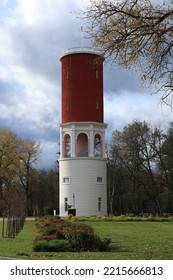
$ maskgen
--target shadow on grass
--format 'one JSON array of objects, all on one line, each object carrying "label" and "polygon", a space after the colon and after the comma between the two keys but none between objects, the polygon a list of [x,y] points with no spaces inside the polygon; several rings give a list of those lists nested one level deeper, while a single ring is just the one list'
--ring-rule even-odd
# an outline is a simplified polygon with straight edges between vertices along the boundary
[{"label": "shadow on grass", "polygon": [[133,248],[125,247],[124,245],[122,248],[122,245],[115,244],[111,243],[110,247],[108,251],[108,252],[117,253],[130,253],[134,252]]}]

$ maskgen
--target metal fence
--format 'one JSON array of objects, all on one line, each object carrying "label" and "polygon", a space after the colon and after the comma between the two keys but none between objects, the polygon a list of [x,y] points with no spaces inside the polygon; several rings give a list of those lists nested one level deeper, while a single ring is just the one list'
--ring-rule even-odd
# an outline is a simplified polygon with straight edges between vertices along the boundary
[{"label": "metal fence", "polygon": [[8,237],[8,238],[17,236],[19,233],[23,228],[25,221],[25,214],[23,214],[19,217],[13,216],[3,217],[2,230],[2,237]]}]

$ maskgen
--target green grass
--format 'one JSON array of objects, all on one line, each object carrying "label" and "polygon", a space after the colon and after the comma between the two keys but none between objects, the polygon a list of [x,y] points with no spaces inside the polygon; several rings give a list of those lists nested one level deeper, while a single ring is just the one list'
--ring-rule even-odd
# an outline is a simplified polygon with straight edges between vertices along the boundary
[{"label": "green grass", "polygon": [[22,252],[30,255],[32,252],[32,241],[34,238],[34,231],[35,229],[34,225],[34,221],[26,221],[25,224],[24,228],[19,234],[19,235],[14,238],[8,238],[6,237],[2,238],[2,222],[0,222],[0,235],[1,233],[0,240],[0,256],[9,257],[19,257],[20,259],[20,256],[16,255],[21,253],[23,253]]},{"label": "green grass", "polygon": [[[112,259],[117,260],[130,260],[139,259],[150,260],[154,259],[169,260],[173,260],[173,222],[136,222],[132,221],[128,222],[102,221],[88,221],[82,222],[92,226],[101,238],[110,237],[112,241],[110,245],[110,252],[85,252],[77,253],[69,252],[47,253],[35,253],[32,249],[32,243],[34,239],[36,231],[34,225],[34,221],[26,221],[24,228],[18,236],[14,238],[4,238],[0,237],[0,256],[12,257],[22,259],[56,259],[69,260],[80,259],[97,260],[101,259],[106,260]],[[2,231],[2,222],[0,222],[0,234]]]}]

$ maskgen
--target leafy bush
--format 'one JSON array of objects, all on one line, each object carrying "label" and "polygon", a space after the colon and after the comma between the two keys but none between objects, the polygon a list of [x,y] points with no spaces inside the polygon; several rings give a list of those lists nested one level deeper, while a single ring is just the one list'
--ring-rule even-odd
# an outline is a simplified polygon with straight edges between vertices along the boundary
[{"label": "leafy bush", "polygon": [[[166,216],[156,216],[152,215],[142,216],[124,215],[120,215],[122,216],[100,216],[82,217],[74,217],[70,218],[70,221],[77,222],[85,222],[92,221],[96,222],[103,221],[107,222],[111,221],[116,222],[134,222],[132,221],[137,222],[135,221],[144,222],[148,222],[152,221],[159,222],[173,222],[173,216],[164,217]],[[67,220],[69,220],[68,217]]]},{"label": "leafy bush", "polygon": [[59,240],[55,239],[57,240],[46,241],[48,240],[42,240],[38,241],[34,244],[34,248],[33,248],[35,252],[58,252],[67,251],[68,246],[66,242],[63,240]]},{"label": "leafy bush", "polygon": [[111,239],[109,238],[104,238],[103,242],[102,240],[99,241],[99,245],[98,248],[99,246],[99,251],[108,251],[109,247],[110,242],[111,244]]},{"label": "leafy bush", "polygon": [[37,229],[38,234],[37,235],[36,240],[41,240],[46,238],[46,236],[53,235],[55,235],[57,239],[64,239],[64,236],[62,232],[63,228],[69,224],[69,222],[63,220],[58,217],[50,216],[46,216],[48,217],[41,218],[38,220],[37,220],[35,224]]},{"label": "leafy bush", "polygon": [[152,221],[150,222],[157,221],[157,218],[153,215],[152,214],[150,215],[145,219],[148,221]]},{"label": "leafy bush", "polygon": [[99,238],[91,227],[87,225],[76,225],[74,224],[65,228],[64,228],[63,232],[66,240],[68,241],[69,247],[72,251],[104,251],[102,250],[106,251],[110,242],[107,242],[103,241]]},{"label": "leafy bush", "polygon": [[169,216],[168,219],[168,221],[173,222],[173,216]]},{"label": "leafy bush", "polygon": [[44,236],[44,240],[49,240],[47,241],[52,240],[57,238],[56,234],[50,234],[46,236]]},{"label": "leafy bush", "polygon": [[106,239],[106,238],[102,241],[99,236],[97,236],[92,227],[84,224],[77,224],[67,221],[61,219],[57,217],[46,217],[36,221],[36,226],[38,230],[38,233],[36,237],[34,247],[34,251],[40,252],[67,251],[67,250],[72,251],[104,251],[108,250],[109,242],[110,244],[110,239]]},{"label": "leafy bush", "polygon": [[48,247],[49,249],[48,242],[49,241],[43,240],[39,240],[41,241],[37,241],[34,245],[33,250],[36,252],[48,252]]},{"label": "leafy bush", "polygon": [[52,240],[48,242],[49,244],[50,251],[53,252],[67,251],[68,247],[68,245],[66,241],[64,240],[59,240],[55,239],[57,240]]}]

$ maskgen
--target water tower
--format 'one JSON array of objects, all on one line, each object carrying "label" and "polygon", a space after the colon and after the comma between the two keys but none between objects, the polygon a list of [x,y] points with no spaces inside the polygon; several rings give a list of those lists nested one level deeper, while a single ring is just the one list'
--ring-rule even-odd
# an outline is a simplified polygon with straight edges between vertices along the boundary
[{"label": "water tower", "polygon": [[62,66],[62,97],[61,101],[62,107],[62,121],[60,125],[60,156],[59,165],[60,171],[59,175],[60,193],[60,216],[66,216],[70,213],[80,216],[107,215],[107,186],[105,148],[105,131],[106,125],[103,118],[103,57],[99,51],[88,47],[82,47],[78,48],[72,48],[64,51],[60,59]]}]

